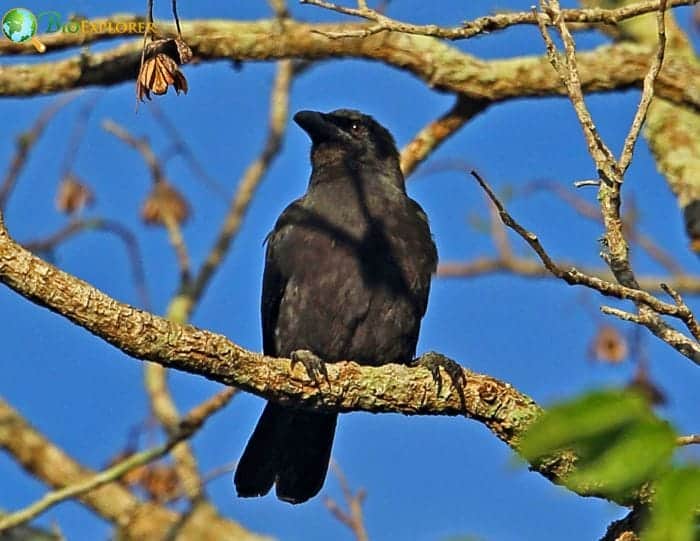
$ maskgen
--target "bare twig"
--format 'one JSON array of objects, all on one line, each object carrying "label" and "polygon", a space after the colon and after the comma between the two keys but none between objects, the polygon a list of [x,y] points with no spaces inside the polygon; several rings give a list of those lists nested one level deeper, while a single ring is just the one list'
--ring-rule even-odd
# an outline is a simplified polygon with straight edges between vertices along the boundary
[{"label": "bare twig", "polygon": [[[484,276],[496,273],[512,273],[521,277],[537,279],[556,278],[539,260],[528,257],[521,257],[514,254],[510,258],[492,257],[478,257],[474,259],[465,261],[446,261],[439,264],[436,275],[441,278],[463,278]],[[674,289],[689,294],[696,295],[700,294],[700,276],[680,274],[672,277],[664,276],[646,275],[637,277],[640,288],[651,293],[662,293],[661,283],[666,283]],[[575,267],[582,273],[607,282],[615,280],[609,269],[578,267],[574,262],[559,260],[555,264],[560,268],[568,268]]]},{"label": "bare twig", "polygon": [[406,178],[413,173],[418,166],[448,138],[458,131],[469,121],[489,106],[489,101],[469,98],[459,95],[452,108],[439,118],[430,122],[418,132],[408,144],[401,150],[401,168]]},{"label": "bare twig", "polygon": [[3,180],[0,184],[0,210],[5,208],[10,195],[13,189],[34,145],[40,137],[48,124],[58,111],[71,101],[77,97],[80,93],[75,93],[58,98],[42,111],[32,127],[27,131],[18,136],[16,141],[17,149]]},{"label": "bare twig", "polygon": [[[588,146],[589,152],[594,159],[599,172],[604,175],[604,180],[611,180],[617,176],[614,171],[610,171],[612,165],[617,165],[613,155],[600,136],[591,116],[585,104],[577,63],[574,41],[563,19],[559,6],[558,0],[540,0],[541,11],[533,11],[537,17],[537,22],[546,47],[547,56],[550,62],[557,72],[567,91],[584,133]],[[559,30],[563,41],[566,55],[561,59],[547,28],[548,20],[552,20]]]},{"label": "bare twig", "polygon": [[696,444],[700,444],[700,434],[691,434],[693,435],[680,436],[677,440],[678,445],[681,446]]},{"label": "bare twig", "polygon": [[680,332],[666,324],[660,324],[660,318],[652,310],[640,308],[638,313],[634,313],[607,306],[601,306],[601,312],[617,317],[624,321],[632,322],[645,327],[660,339],[678,351],[685,356],[697,363],[696,356],[697,342],[690,339]]},{"label": "bare twig", "polygon": [[[561,184],[546,180],[540,180],[526,184],[519,192],[523,195],[527,195],[532,192],[542,190],[552,193],[567,203],[580,215],[591,220],[602,223],[603,219],[599,207],[591,203],[584,198],[574,193]],[[631,241],[642,247],[652,259],[656,261],[670,273],[675,276],[685,276],[684,270],[672,256],[650,237],[638,231],[627,214],[622,217],[624,231]],[[648,279],[638,278],[639,282],[645,281],[648,285]],[[598,187],[601,181],[595,181]],[[657,283],[653,288],[658,289]],[[649,289],[647,286],[641,289]]]},{"label": "bare twig", "polygon": [[116,480],[130,471],[145,464],[149,463],[165,455],[180,442],[192,436],[204,423],[208,418],[226,405],[235,394],[236,390],[232,388],[227,388],[190,412],[187,416],[183,418],[176,433],[172,435],[166,443],[155,448],[135,454],[122,461],[91,477],[74,484],[49,493],[28,507],[0,518],[0,532],[13,528],[34,518],[51,507],[63,501],[80,495]]},{"label": "bare twig", "polygon": [[598,179],[590,179],[588,180],[583,180],[574,182],[573,184],[576,188],[580,188],[590,186],[599,187],[600,185],[600,180]]},{"label": "bare twig", "polygon": [[181,33],[180,22],[177,10],[177,0],[172,0],[171,4],[172,6],[172,11],[174,19],[176,26],[178,37],[180,37],[180,39],[182,35]]},{"label": "bare twig", "polygon": [[696,340],[700,340],[700,327],[691,310],[683,300],[680,294],[675,290],[665,283],[661,283],[660,286],[674,301],[674,303],[686,313],[688,314],[686,319],[684,321]]},{"label": "bare twig", "polygon": [[165,178],[164,172],[160,163],[156,155],[152,149],[146,138],[138,138],[131,134],[122,126],[110,119],[105,119],[102,123],[102,128],[139,152],[148,167],[152,181],[155,183]]},{"label": "bare twig", "polygon": [[186,313],[190,311],[204,291],[215,271],[219,267],[239,229],[257,188],[267,172],[272,162],[280,151],[288,119],[289,93],[294,73],[292,61],[286,60],[278,63],[277,73],[270,98],[270,115],[267,138],[261,153],[246,169],[231,203],[223,224],[216,240],[193,282],[191,290],[186,292]]},{"label": "bare twig", "polygon": [[[347,15],[359,17],[374,23],[363,29],[341,32],[318,31],[331,39],[351,37],[364,37],[384,31],[390,31],[429,36],[450,40],[458,40],[471,38],[475,36],[500,30],[516,25],[538,25],[537,16],[530,12],[504,13],[480,17],[452,28],[435,25],[417,25],[389,18],[380,11],[368,8],[365,1],[358,0],[357,7],[352,8],[323,0],[301,0],[301,3],[312,5]],[[625,20],[658,10],[660,4],[659,0],[648,0],[612,9],[567,9],[561,11],[562,20],[569,23],[599,23],[613,25]],[[671,0],[669,7],[694,4],[694,0]],[[546,15],[544,23],[548,25],[555,24],[550,16]]]},{"label": "bare twig", "polygon": [[619,168],[623,176],[631,162],[635,145],[640,132],[646,118],[649,107],[654,96],[654,85],[662,66],[664,58],[666,43],[665,20],[665,14],[667,7],[667,0],[660,0],[657,15],[657,24],[659,41],[656,54],[647,74],[644,79],[642,95],[627,137],[626,137],[619,161]]},{"label": "bare twig", "polygon": [[101,96],[100,92],[95,92],[92,96],[88,97],[83,105],[74,121],[73,128],[69,137],[68,144],[63,160],[61,168],[61,176],[66,176],[73,168],[77,155],[91,116],[96,105]]},{"label": "bare twig", "polygon": [[[620,215],[621,201],[621,188],[624,178],[624,171],[598,133],[592,118],[584,101],[573,38],[562,16],[558,0],[540,0],[541,12],[535,11],[541,33],[546,45],[548,59],[562,80],[581,125],[589,150],[601,180],[598,192],[598,198],[605,228],[603,257],[621,286],[629,290],[639,290],[639,284],[636,279],[629,260],[629,247],[623,231],[623,222]],[[659,315],[665,312],[639,298],[629,297],[637,303],[639,314],[633,317],[628,313],[623,317],[622,313],[614,313],[619,317],[644,325],[655,335],[695,362],[700,364],[700,344],[684,335],[664,322]],[[546,25],[546,15],[555,23],[562,38],[565,51],[565,60],[560,59]],[[663,59],[663,53],[657,50],[656,60],[645,75],[646,88],[652,87]],[[693,314],[689,310],[680,318],[695,337],[698,327]],[[641,123],[646,115],[647,101],[651,99],[651,90],[647,90],[642,99],[636,120]],[[657,17],[658,33],[663,42],[665,38],[663,14]],[[656,9],[666,10],[666,1],[661,1]],[[636,139],[634,126],[630,131],[632,139]]]},{"label": "bare twig", "polygon": [[156,101],[152,101],[149,105],[148,109],[167,135],[172,141],[172,148],[176,153],[181,155],[194,174],[201,180],[204,185],[223,198],[229,197],[227,191],[218,181],[208,174],[205,168],[180,133],[175,123],[170,120],[161,110]]},{"label": "bare twig", "polygon": [[340,484],[347,511],[343,510],[338,503],[329,497],[324,498],[324,503],[333,516],[340,522],[346,526],[351,530],[357,541],[368,541],[369,539],[364,523],[362,507],[367,494],[363,488],[355,492],[351,490],[346,477],[338,465],[333,461],[330,466]]},{"label": "bare twig", "polygon": [[[121,126],[112,120],[107,119],[102,122],[103,128],[139,152],[147,165],[154,185],[167,182],[165,178],[163,168],[146,138],[138,138],[134,136]],[[178,219],[165,209],[161,214],[163,224],[168,232],[168,239],[175,252],[179,268],[182,287],[187,287],[191,278],[191,271],[190,260],[187,248]]]},{"label": "bare twig", "polygon": [[134,285],[143,309],[151,310],[150,300],[143,267],[143,261],[136,237],[127,227],[117,221],[98,218],[90,218],[88,219],[74,219],[57,231],[47,237],[33,240],[23,243],[26,248],[37,253],[51,252],[61,244],[75,235],[87,231],[100,231],[112,234],[122,241],[127,251],[131,266]]},{"label": "bare twig", "polygon": [[[685,306],[672,305],[662,301],[645,291],[610,282],[583,273],[574,268],[567,270],[562,269],[554,262],[543,248],[536,235],[528,231],[512,218],[486,181],[476,172],[472,170],[472,174],[497,208],[504,223],[524,239],[536,253],[546,268],[554,275],[572,285],[583,285],[595,290],[604,295],[628,300],[632,300],[653,310],[657,313],[673,316],[681,320],[690,328],[697,329],[697,324],[691,311]],[[677,331],[667,326],[663,328],[658,325],[658,318],[650,315],[645,317],[632,319],[628,317],[624,319],[643,324],[652,330],[652,323],[655,330],[655,334],[663,336],[664,340],[696,363],[700,365],[700,344],[687,338]]]}]

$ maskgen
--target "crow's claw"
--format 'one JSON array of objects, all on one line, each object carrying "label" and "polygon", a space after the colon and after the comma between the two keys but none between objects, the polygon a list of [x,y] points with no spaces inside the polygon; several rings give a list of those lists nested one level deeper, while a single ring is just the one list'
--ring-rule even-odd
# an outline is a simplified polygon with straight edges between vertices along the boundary
[{"label": "crow's claw", "polygon": [[319,384],[319,376],[323,376],[327,383],[330,385],[328,374],[324,361],[312,352],[313,351],[300,349],[291,352],[290,356],[292,367],[298,363],[302,364],[306,371],[308,376],[312,382],[318,386]]},{"label": "crow's claw", "polygon": [[442,376],[439,368],[443,368],[448,375],[454,388],[462,395],[467,380],[461,365],[443,355],[436,352],[429,352],[414,360],[411,366],[420,366],[429,370],[438,388],[438,395],[442,391]]}]

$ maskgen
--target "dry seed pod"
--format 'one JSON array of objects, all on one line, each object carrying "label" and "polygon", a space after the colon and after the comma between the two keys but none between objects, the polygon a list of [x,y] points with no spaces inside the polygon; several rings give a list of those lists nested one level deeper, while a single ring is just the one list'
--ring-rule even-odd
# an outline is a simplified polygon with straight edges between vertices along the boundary
[{"label": "dry seed pod", "polygon": [[162,39],[153,41],[146,45],[144,53],[144,59],[137,78],[136,93],[138,100],[151,99],[151,94],[162,95],[166,93],[169,86],[173,86],[178,95],[181,91],[186,94],[188,90],[188,85],[184,74],[179,70],[179,66],[190,61],[192,57],[192,52],[188,45],[180,38],[173,39]]}]

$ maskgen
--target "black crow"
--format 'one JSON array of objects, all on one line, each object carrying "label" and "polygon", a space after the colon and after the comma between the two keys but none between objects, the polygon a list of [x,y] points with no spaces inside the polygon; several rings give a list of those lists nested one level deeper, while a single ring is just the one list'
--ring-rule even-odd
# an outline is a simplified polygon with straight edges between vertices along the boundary
[{"label": "black crow", "polygon": [[[395,142],[390,132],[369,116],[356,111],[342,109],[327,113],[302,111],[293,116],[296,123],[310,135],[312,172],[307,192],[284,210],[268,238],[261,304],[264,354],[301,361],[311,371],[323,368],[321,361],[352,360],[364,365],[409,364],[414,358],[421,320],[426,310],[432,273],[436,270],[437,253],[423,208],[407,195]],[[327,471],[338,414],[299,409],[268,402],[239,462],[234,479],[239,497],[264,496],[275,483],[277,496],[286,502],[301,503],[316,495],[322,487]]]}]

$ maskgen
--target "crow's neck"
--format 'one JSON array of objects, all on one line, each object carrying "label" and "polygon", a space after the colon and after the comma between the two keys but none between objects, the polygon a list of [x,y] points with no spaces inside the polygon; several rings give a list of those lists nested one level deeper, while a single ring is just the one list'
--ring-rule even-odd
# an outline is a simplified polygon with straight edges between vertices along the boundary
[{"label": "crow's neck", "polygon": [[398,158],[380,162],[368,160],[356,159],[351,156],[345,156],[337,159],[314,160],[309,186],[311,188],[323,185],[352,185],[361,190],[379,190],[383,187],[392,190],[398,189],[405,193],[405,185],[403,176],[400,169]]}]

